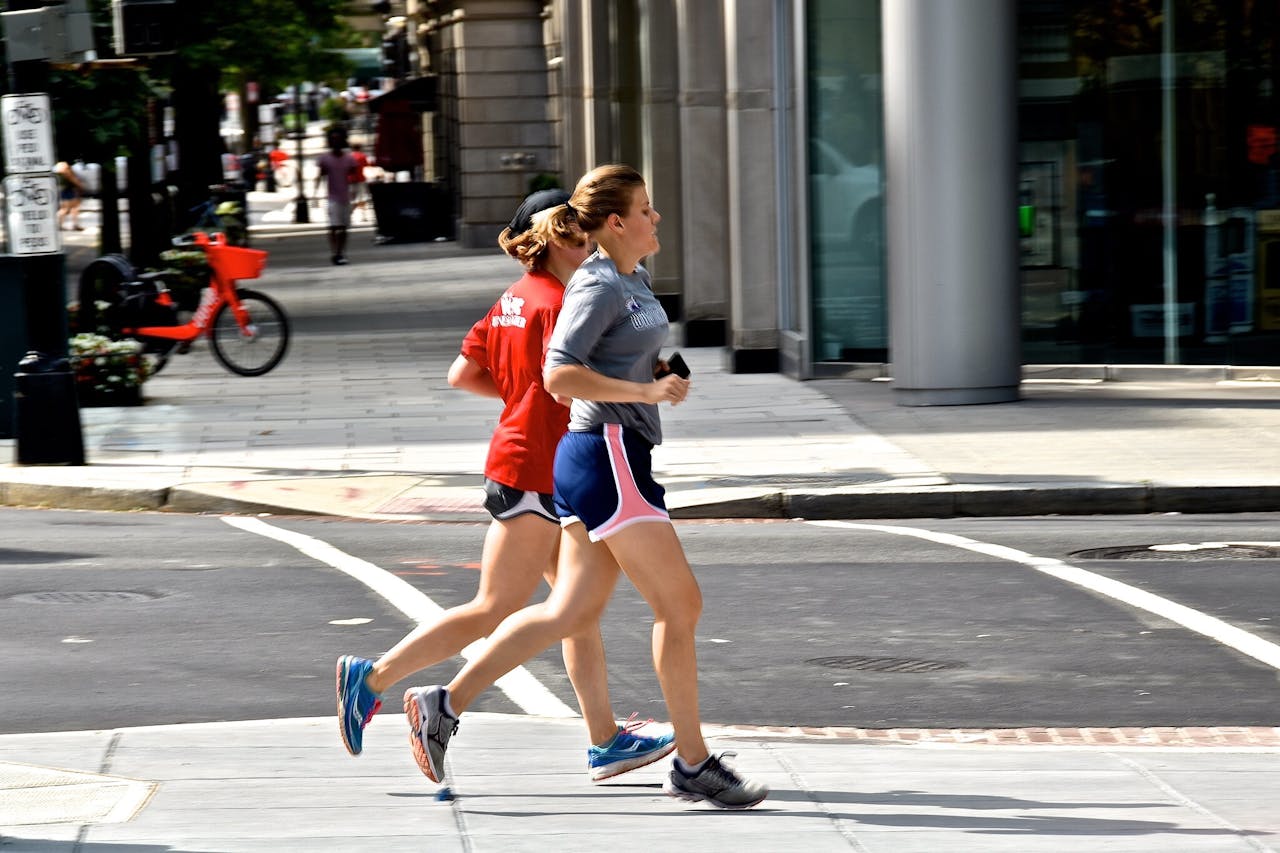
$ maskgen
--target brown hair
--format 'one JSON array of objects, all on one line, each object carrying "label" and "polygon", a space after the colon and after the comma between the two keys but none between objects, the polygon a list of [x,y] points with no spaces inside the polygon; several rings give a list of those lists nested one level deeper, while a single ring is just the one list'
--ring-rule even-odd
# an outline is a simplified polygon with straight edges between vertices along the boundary
[{"label": "brown hair", "polygon": [[565,213],[566,205],[559,205],[533,215],[530,229],[518,234],[512,234],[510,226],[502,231],[498,239],[499,246],[509,255],[521,263],[527,270],[536,271],[544,269],[546,265],[550,242],[554,240],[567,245],[582,246],[588,238],[578,227],[572,217]]},{"label": "brown hair", "polygon": [[597,167],[586,174],[578,181],[568,204],[564,209],[556,208],[554,214],[555,219],[567,216],[575,220],[583,232],[591,233],[603,227],[611,214],[625,216],[630,208],[635,189],[645,185],[644,178],[632,167],[621,164],[610,164]]}]

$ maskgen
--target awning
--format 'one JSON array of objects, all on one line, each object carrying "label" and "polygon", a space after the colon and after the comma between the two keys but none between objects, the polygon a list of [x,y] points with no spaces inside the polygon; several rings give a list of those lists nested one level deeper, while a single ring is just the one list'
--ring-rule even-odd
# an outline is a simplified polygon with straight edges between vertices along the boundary
[{"label": "awning", "polygon": [[354,48],[352,49],[337,49],[333,52],[343,57],[353,65],[351,78],[362,84],[369,81],[376,81],[384,74],[380,48]]},{"label": "awning", "polygon": [[375,113],[380,113],[387,107],[395,103],[398,109],[407,106],[411,112],[437,112],[437,75],[427,75],[402,82],[393,89],[369,101],[368,108]]}]

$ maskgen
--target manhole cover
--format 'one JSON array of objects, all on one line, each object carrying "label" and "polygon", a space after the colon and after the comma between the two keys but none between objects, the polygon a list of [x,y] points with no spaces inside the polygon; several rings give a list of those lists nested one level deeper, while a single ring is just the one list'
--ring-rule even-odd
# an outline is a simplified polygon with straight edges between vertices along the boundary
[{"label": "manhole cover", "polygon": [[889,657],[849,656],[832,656],[809,659],[804,663],[828,668],[889,673],[923,673],[962,668],[966,665],[956,661],[944,661]]},{"label": "manhole cover", "polygon": [[1111,560],[1186,561],[1237,559],[1255,560],[1280,558],[1280,547],[1261,544],[1208,542],[1204,543],[1180,543],[1110,547],[1084,550],[1072,553],[1070,557],[1076,559]]},{"label": "manhole cover", "polygon": [[149,601],[160,598],[160,594],[132,591],[116,591],[98,590],[96,591],[40,591],[24,593],[11,596],[11,600],[30,603],[71,604],[113,603]]}]

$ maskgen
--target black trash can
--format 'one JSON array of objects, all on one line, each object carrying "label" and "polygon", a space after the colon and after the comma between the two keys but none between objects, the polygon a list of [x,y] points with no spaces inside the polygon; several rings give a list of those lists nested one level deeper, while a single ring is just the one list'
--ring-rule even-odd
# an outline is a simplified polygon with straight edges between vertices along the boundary
[{"label": "black trash can", "polygon": [[377,225],[377,243],[423,242],[438,239],[452,239],[451,215],[448,199],[441,184],[427,182],[371,182],[368,186],[373,204]]},{"label": "black trash can", "polygon": [[32,351],[22,358],[14,375],[15,427],[15,462],[19,465],[85,465],[85,460],[74,378],[67,359]]}]

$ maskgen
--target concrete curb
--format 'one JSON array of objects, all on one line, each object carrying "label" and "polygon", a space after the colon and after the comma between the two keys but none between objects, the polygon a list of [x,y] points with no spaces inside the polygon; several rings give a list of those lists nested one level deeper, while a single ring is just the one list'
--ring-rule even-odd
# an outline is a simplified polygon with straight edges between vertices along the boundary
[{"label": "concrete curb", "polygon": [[[1073,484],[1045,486],[938,486],[890,489],[771,490],[761,489],[741,490],[743,494],[727,495],[723,489],[701,501],[695,491],[669,492],[673,519],[827,519],[856,518],[867,519],[1142,514],[1168,512],[1189,513],[1280,512],[1280,485],[1250,485]],[[386,517],[470,521],[483,517],[474,510],[462,511],[443,506],[409,514],[377,514],[353,508],[348,511],[286,504],[278,501],[228,497],[185,485],[159,488],[113,488],[97,486],[0,482],[0,505],[111,511],[147,510],[192,513],[259,513],[364,518]]]}]

